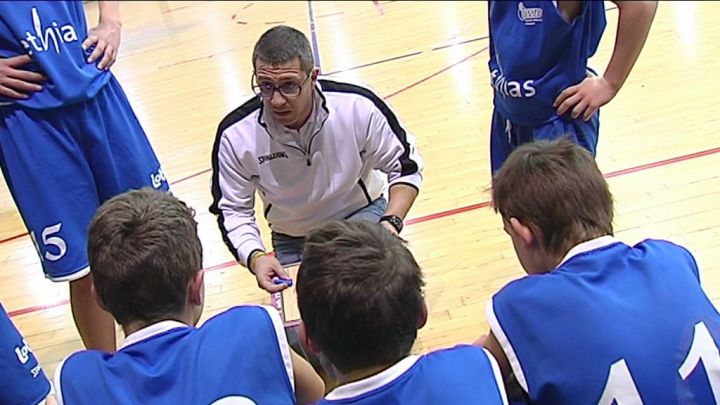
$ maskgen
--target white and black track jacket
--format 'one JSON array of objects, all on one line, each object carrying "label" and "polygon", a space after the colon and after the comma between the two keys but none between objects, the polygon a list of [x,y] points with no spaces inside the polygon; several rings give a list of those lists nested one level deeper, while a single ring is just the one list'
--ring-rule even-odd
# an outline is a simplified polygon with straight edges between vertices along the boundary
[{"label": "white and black track jacket", "polygon": [[[386,185],[407,184],[419,189],[422,179],[423,163],[415,145],[414,137],[403,128],[395,115],[384,101],[367,88],[320,78],[317,82],[315,104],[308,122],[298,130],[289,129],[274,121],[270,113],[265,111],[260,97],[254,97],[226,116],[219,126],[212,153],[212,193],[214,199],[210,211],[218,216],[218,223],[225,242],[238,261],[245,265],[250,253],[257,249],[264,249],[254,214],[255,193],[256,189],[264,205],[264,215],[273,231],[292,236],[303,236],[310,228],[327,220],[344,218],[383,195]],[[387,183],[379,173],[387,173]]]}]

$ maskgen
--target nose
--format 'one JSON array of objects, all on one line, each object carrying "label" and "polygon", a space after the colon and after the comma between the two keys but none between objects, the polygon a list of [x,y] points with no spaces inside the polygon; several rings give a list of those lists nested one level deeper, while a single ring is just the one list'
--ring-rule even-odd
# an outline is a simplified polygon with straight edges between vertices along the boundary
[{"label": "nose", "polygon": [[278,90],[275,90],[273,94],[270,99],[270,103],[274,108],[280,107],[287,102],[286,101],[286,100]]}]

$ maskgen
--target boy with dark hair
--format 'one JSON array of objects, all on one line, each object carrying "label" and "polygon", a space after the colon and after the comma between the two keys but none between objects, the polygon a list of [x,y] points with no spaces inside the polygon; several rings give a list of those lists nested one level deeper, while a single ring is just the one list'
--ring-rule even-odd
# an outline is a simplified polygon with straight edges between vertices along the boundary
[{"label": "boy with dark hair", "polygon": [[426,323],[427,311],[422,290],[424,284],[419,266],[412,255],[399,238],[388,232],[380,225],[362,221],[333,221],[313,229],[307,236],[297,282],[298,305],[302,320],[301,335],[305,345],[311,352],[321,352],[340,373],[340,386],[331,391],[321,403],[328,404],[358,403],[367,404],[427,404],[445,402],[455,404],[473,403],[492,404],[506,403],[503,387],[495,360],[485,351],[473,346],[460,346],[419,356],[409,355],[419,329]]},{"label": "boy with dark hair", "polygon": [[55,376],[55,387],[59,403],[210,403],[231,399],[273,404],[316,401],[323,394],[323,383],[310,366],[289,348],[278,312],[274,308],[258,306],[241,306],[232,308],[210,319],[198,328],[194,327],[201,315],[204,301],[204,273],[201,269],[202,251],[193,210],[170,194],[145,189],[122,194],[101,205],[89,228],[88,256],[94,272],[94,291],[100,304],[121,324],[126,335],[124,345],[114,354],[92,351],[81,351],[69,356],[58,366]]},{"label": "boy with dark hair", "polygon": [[494,178],[492,198],[495,210],[501,214],[505,230],[510,236],[518,258],[528,276],[511,282],[493,297],[487,308],[487,319],[490,326],[490,335],[480,340],[499,361],[509,392],[520,390],[533,404],[619,404],[716,403],[719,398],[720,376],[720,316],[700,286],[698,267],[692,255],[684,248],[668,241],[648,239],[630,247],[613,237],[613,200],[606,181],[588,151],[566,139],[556,141],[539,141],[521,146],[513,152]]}]

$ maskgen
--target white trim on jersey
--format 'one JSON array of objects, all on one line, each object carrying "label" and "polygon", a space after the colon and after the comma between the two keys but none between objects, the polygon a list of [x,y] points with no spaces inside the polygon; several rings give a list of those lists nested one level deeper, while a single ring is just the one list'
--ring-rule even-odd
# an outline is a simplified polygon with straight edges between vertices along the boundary
[{"label": "white trim on jersey", "polygon": [[189,325],[173,320],[165,320],[153,324],[127,335],[123,343],[118,350],[120,350],[126,347],[141,341],[176,328],[189,328]]},{"label": "white trim on jersey", "polygon": [[61,388],[61,379],[62,369],[64,364],[68,357],[66,357],[61,360],[56,368],[53,380],[53,384],[56,395],[55,398],[58,405],[63,405],[63,398]]},{"label": "white trim on jersey", "polygon": [[275,329],[276,335],[278,339],[278,343],[285,367],[293,392],[295,392],[295,386],[294,373],[290,351],[291,350],[286,336],[283,322],[277,309],[271,306],[263,305],[259,306],[267,311]]},{"label": "white trim on jersey", "polygon": [[61,282],[72,281],[77,280],[86,276],[90,273],[90,267],[86,266],[76,272],[66,276],[56,277],[51,276],[46,274],[46,278],[47,278],[54,282]]},{"label": "white trim on jersey", "polygon": [[562,266],[570,259],[577,255],[608,246],[615,243],[623,243],[614,237],[609,235],[605,235],[600,237],[583,242],[575,246],[569,250],[565,256],[561,261],[556,267],[557,268]]},{"label": "white trim on jersey", "polygon": [[416,355],[411,355],[399,361],[389,368],[379,373],[367,378],[349,383],[338,387],[331,391],[325,398],[328,400],[339,400],[353,398],[382,387],[390,383],[398,378],[415,364],[421,357]]},{"label": "white trim on jersey", "polygon": [[483,347],[483,350],[488,358],[492,368],[494,377],[499,391],[502,399],[503,404],[507,405],[508,403],[507,394],[505,388],[504,380],[501,371],[497,362],[492,353]]},{"label": "white trim on jersey", "polygon": [[490,328],[495,337],[501,346],[506,356],[515,375],[516,380],[525,392],[529,392],[525,376],[518,358],[504,331],[495,316],[492,298],[486,306],[486,318]]}]

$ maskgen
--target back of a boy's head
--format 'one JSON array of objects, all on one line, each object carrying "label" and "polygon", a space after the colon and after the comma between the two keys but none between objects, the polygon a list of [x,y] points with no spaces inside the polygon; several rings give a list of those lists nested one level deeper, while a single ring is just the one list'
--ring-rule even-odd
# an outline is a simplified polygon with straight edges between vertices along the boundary
[{"label": "back of a boy's head", "polygon": [[522,145],[512,152],[501,168],[493,178],[492,197],[494,209],[506,219],[516,218],[522,222],[535,224],[543,233],[545,249],[553,253],[562,253],[563,249],[592,237],[607,234],[612,234],[613,202],[609,188],[593,157],[587,150],[565,138],[552,141],[537,141]]},{"label": "back of a boy's head", "polygon": [[108,200],[97,211],[89,227],[88,256],[96,291],[105,306],[121,325],[134,321],[153,322],[182,311],[186,303],[188,283],[202,267],[202,249],[197,233],[197,225],[194,219],[194,211],[184,203],[170,194],[146,188],[141,190],[130,191]]},{"label": "back of a boy's head", "polygon": [[416,338],[424,300],[422,290],[424,285],[420,268],[412,255],[401,240],[379,225],[362,221],[332,221],[314,229],[307,235],[297,282],[298,307],[309,337],[330,361],[343,373],[375,366],[391,364],[408,355]]}]

